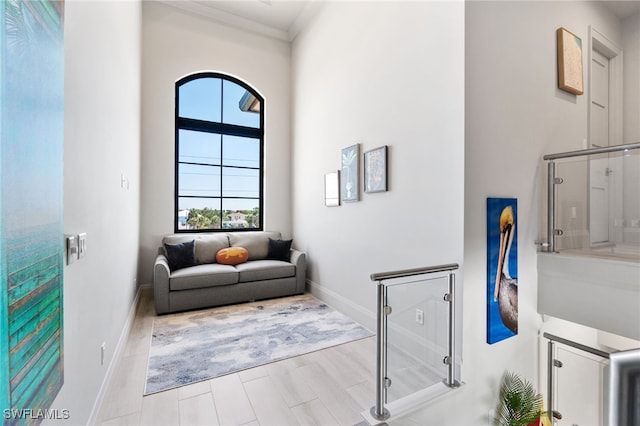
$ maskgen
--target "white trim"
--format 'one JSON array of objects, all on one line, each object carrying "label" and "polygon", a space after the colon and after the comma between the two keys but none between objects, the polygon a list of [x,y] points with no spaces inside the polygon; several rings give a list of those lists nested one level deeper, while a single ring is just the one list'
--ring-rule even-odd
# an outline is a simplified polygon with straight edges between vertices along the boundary
[{"label": "white trim", "polygon": [[[609,126],[609,146],[623,144],[623,51],[604,34],[593,27],[589,25],[589,47],[588,56],[589,64],[588,68],[589,72],[588,119],[588,148],[593,148],[591,130],[592,119],[591,115],[593,88],[592,68],[593,60],[593,51],[595,50],[609,59],[609,114],[608,118]],[[614,191],[615,185],[609,184],[609,217],[615,216],[617,208],[613,202],[615,195]],[[608,228],[609,242],[616,242],[614,221],[610,219]],[[588,205],[591,206],[591,188],[588,192]],[[589,208],[587,219],[591,227],[591,213]],[[591,172],[589,162],[589,178]],[[591,242],[591,235],[588,240]]]},{"label": "white trim", "polygon": [[310,293],[314,296],[330,305],[333,308],[348,316],[355,321],[375,332],[376,328],[376,314],[372,311],[370,311],[339,294],[321,285],[310,280],[307,280],[307,286]]},{"label": "white trim", "polygon": [[246,18],[192,1],[158,0],[160,2],[173,7],[178,8],[196,15],[208,18],[221,24],[237,28],[260,35],[271,37],[276,39],[290,42],[291,40],[288,32],[268,26]]},{"label": "white trim", "polygon": [[148,285],[141,285],[138,288],[131,306],[129,312],[113,354],[110,361],[102,383],[93,405],[91,412],[87,421],[87,425],[95,425],[97,420],[98,415],[111,379],[122,351],[125,347],[128,338],[134,321],[142,290],[151,286]]},{"label": "white trim", "polygon": [[610,110],[609,117],[609,145],[618,145],[623,143],[622,135],[623,91],[623,51],[614,43],[602,33],[593,27],[589,26],[589,110],[588,117],[589,127],[588,131],[589,141],[589,149],[591,146],[591,137],[590,130],[591,116],[590,109],[592,97],[592,73],[591,69],[592,59],[592,50],[597,50],[609,59],[610,75],[610,89],[613,93],[612,97],[616,101],[609,105]]}]

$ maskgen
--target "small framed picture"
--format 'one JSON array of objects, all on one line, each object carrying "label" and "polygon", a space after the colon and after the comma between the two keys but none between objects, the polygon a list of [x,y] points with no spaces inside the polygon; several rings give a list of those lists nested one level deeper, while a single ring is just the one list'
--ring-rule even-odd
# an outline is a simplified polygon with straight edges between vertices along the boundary
[{"label": "small framed picture", "polygon": [[558,73],[558,87],[563,90],[576,95],[582,95],[584,92],[583,80],[582,47],[581,39],[571,32],[562,27],[557,29],[557,51]]},{"label": "small framed picture", "polygon": [[340,194],[341,201],[346,202],[359,201],[359,162],[360,150],[359,143],[346,148],[342,149],[341,156]]},{"label": "small framed picture", "polygon": [[387,191],[387,145],[368,151],[364,153],[364,193],[382,192]]},{"label": "small framed picture", "polygon": [[325,190],[325,205],[328,207],[340,206],[340,200],[339,171],[330,173],[325,174],[325,180],[324,184]]}]

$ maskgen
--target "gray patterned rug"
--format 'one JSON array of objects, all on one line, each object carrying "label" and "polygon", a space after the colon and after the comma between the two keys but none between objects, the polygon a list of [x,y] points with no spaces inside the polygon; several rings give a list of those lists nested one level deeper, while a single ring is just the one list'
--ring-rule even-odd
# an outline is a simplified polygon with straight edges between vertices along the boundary
[{"label": "gray patterned rug", "polygon": [[154,319],[146,382],[145,395],[170,389],[326,348],[371,336],[371,332],[309,294],[162,316]]}]

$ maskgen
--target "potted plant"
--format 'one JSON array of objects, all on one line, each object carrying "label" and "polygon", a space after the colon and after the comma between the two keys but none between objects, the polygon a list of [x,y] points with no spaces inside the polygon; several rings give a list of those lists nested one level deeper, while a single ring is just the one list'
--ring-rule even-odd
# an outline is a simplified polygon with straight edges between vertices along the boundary
[{"label": "potted plant", "polygon": [[526,380],[522,379],[517,373],[506,371],[502,377],[499,396],[499,402],[496,413],[496,424],[502,426],[523,426],[547,424],[546,419],[547,417],[543,411],[543,399],[541,394],[536,392],[536,390],[532,384]]}]

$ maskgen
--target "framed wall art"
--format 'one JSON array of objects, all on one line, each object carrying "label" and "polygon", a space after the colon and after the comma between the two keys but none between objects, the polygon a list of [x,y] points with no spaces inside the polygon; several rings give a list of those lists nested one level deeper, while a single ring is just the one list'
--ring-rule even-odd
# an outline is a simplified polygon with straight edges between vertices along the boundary
[{"label": "framed wall art", "polygon": [[382,192],[387,191],[387,146],[383,146],[364,153],[364,193]]},{"label": "framed wall art", "polygon": [[487,198],[487,292],[486,296],[487,310],[487,343],[492,344],[508,338],[518,334],[518,275],[517,234],[516,228],[517,220],[517,198]]},{"label": "framed wall art", "polygon": [[341,162],[340,189],[340,199],[344,202],[351,202],[359,200],[359,160],[360,150],[359,143],[342,149]]},{"label": "framed wall art", "polygon": [[339,175],[339,171],[330,173],[325,174],[324,178],[325,202],[325,206],[330,207],[340,206],[340,192]]},{"label": "framed wall art", "polygon": [[584,94],[583,75],[582,50],[581,39],[571,32],[562,27],[557,29],[557,51],[558,73],[558,87],[563,90],[576,95],[580,95]]}]

